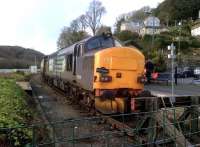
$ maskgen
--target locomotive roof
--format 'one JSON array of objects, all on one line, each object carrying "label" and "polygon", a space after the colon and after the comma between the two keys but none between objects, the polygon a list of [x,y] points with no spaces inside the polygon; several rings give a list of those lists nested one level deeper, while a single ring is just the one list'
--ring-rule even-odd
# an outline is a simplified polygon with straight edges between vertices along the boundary
[{"label": "locomotive roof", "polygon": [[89,37],[87,38],[75,43],[72,45],[68,47],[58,50],[58,53],[56,54],[60,55],[68,53],[73,53],[73,52],[75,45],[79,43],[79,44],[82,43],[86,42],[87,41],[91,38],[92,38],[94,37]]},{"label": "locomotive roof", "polygon": [[[59,57],[59,55],[68,54],[72,54],[74,50],[75,45],[79,43],[80,45],[80,43],[84,43],[91,39],[104,35],[102,34],[103,35],[91,36],[89,37],[78,42],[77,42],[70,46],[65,48],[63,48],[49,55],[49,57],[53,57],[58,55]],[[85,54],[86,56],[90,56],[96,52],[98,51],[92,51],[90,52]]]},{"label": "locomotive roof", "polygon": [[69,46],[64,48],[60,49],[57,51],[49,55],[48,56],[52,57],[58,55],[60,55],[68,53],[73,53],[74,46],[78,43],[83,43],[87,41],[91,38],[92,38],[94,37],[89,37],[85,39],[84,39]]}]

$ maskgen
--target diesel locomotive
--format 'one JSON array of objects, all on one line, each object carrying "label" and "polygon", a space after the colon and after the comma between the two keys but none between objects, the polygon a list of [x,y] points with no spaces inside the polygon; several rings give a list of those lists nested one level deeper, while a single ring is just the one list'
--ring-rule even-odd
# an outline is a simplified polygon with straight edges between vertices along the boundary
[{"label": "diesel locomotive", "polygon": [[66,48],[61,49],[54,53],[50,55],[44,57],[41,63],[41,71],[43,79],[48,82],[48,84],[55,86],[64,91],[71,101],[78,103],[82,106],[86,107],[93,110],[99,111],[104,114],[125,113],[137,111],[138,107],[138,103],[136,99],[139,94],[143,91],[144,85],[144,72],[145,58],[143,54],[136,48],[132,47],[124,47],[110,34],[102,34],[102,35],[90,37],[74,44]]}]

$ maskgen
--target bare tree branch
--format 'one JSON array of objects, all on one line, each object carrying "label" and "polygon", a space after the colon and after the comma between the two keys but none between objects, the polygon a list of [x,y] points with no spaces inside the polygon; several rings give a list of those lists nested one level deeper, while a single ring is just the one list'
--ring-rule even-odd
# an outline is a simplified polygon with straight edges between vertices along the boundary
[{"label": "bare tree branch", "polygon": [[101,2],[97,0],[93,0],[90,4],[88,11],[86,13],[85,17],[85,21],[87,25],[92,31],[93,35],[97,34],[96,33],[96,32],[100,26],[101,24],[101,19],[104,13],[105,15],[106,11],[104,7],[103,7]]},{"label": "bare tree branch", "polygon": [[76,25],[75,24],[77,23],[72,22],[74,26],[74,28],[68,27],[64,27],[62,30],[57,42],[57,45],[58,49],[63,48],[64,48],[71,45],[76,42],[81,40],[89,36],[86,32],[82,31],[76,31],[75,29]]}]

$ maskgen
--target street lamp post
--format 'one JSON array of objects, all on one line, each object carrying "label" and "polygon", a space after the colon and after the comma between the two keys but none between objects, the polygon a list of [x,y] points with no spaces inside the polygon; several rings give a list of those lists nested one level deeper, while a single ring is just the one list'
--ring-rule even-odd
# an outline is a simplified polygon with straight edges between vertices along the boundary
[{"label": "street lamp post", "polygon": [[152,44],[151,48],[153,51],[154,45],[154,37],[155,31],[154,33],[155,29],[155,18],[156,17],[152,16],[153,20],[153,29],[152,40]]},{"label": "street lamp post", "polygon": [[150,58],[150,52],[153,50],[154,46],[154,41],[155,35],[154,37],[155,31],[155,17],[153,16],[153,12],[149,9],[145,9],[144,12],[145,13],[149,15],[150,17],[151,15],[153,19],[152,22],[153,20],[153,25],[149,24],[151,25],[148,27],[152,28],[152,34],[150,33],[152,35],[151,46],[149,50],[148,51],[148,58]]},{"label": "street lamp post", "polygon": [[175,54],[175,47],[173,43],[169,46],[168,47],[169,52],[170,50],[170,54],[168,54],[168,58],[171,59],[171,101],[172,103],[175,102],[174,93],[174,61],[176,57]]},{"label": "street lamp post", "polygon": [[180,38],[181,36],[181,28],[182,22],[180,22],[178,23],[179,29],[179,35],[178,42],[179,40],[178,45],[177,56],[178,54],[177,59],[178,57],[178,63],[180,66],[180,62],[181,58],[180,59],[181,54],[180,50],[181,42]]}]

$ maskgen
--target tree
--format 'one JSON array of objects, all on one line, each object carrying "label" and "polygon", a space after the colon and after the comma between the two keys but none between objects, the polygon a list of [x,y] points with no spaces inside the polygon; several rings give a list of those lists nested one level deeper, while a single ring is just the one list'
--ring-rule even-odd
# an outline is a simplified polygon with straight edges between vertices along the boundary
[{"label": "tree", "polygon": [[82,15],[78,17],[79,25],[82,31],[85,31],[86,27],[87,29],[86,16],[84,15]]},{"label": "tree", "polygon": [[140,49],[141,49],[141,47],[139,43],[138,43],[140,39],[139,36],[139,34],[135,32],[127,31],[128,30],[124,31],[121,31],[115,34],[115,37],[119,39],[119,40],[123,42],[124,45],[128,46],[132,45],[130,46],[134,46]]},{"label": "tree", "polygon": [[111,33],[111,27],[106,26],[102,25],[97,31],[96,34],[99,35],[103,34],[104,33],[109,33],[107,32]]},{"label": "tree", "polygon": [[179,21],[184,19],[187,20],[193,18],[193,19],[197,19],[198,17],[198,12],[200,9],[200,1],[198,0],[166,0],[159,4],[159,5],[155,10],[155,15],[159,17],[161,20],[166,22],[166,21],[170,20],[171,24],[172,23],[176,20],[180,20]]},{"label": "tree", "polygon": [[146,7],[142,7],[141,9],[134,11],[131,13],[129,18],[128,19],[129,21],[136,20],[144,20],[147,16],[148,18],[149,12],[150,14],[152,9],[148,6],[144,6]]},{"label": "tree", "polygon": [[79,21],[80,20],[76,19],[74,20],[70,23],[70,29],[75,32],[76,32],[80,30],[80,28],[79,24],[80,26]]},{"label": "tree", "polygon": [[87,27],[85,15],[82,15],[72,21],[70,25],[70,28],[74,31],[78,32],[79,31],[85,31],[85,30]]},{"label": "tree", "polygon": [[122,31],[116,34],[116,37],[121,41],[125,42],[134,40],[139,38],[139,35],[137,33],[126,30],[124,31]]},{"label": "tree", "polygon": [[87,25],[92,31],[93,35],[96,35],[96,33],[101,23],[101,19],[104,13],[105,15],[106,11],[104,7],[103,7],[101,2],[97,0],[94,0],[90,3],[89,8],[85,15],[85,22]]},{"label": "tree", "polygon": [[124,21],[125,23],[125,17],[126,16],[122,15],[118,17],[115,24],[115,34],[116,34],[121,31],[121,25]]},{"label": "tree", "polygon": [[74,28],[68,27],[64,27],[63,30],[62,30],[57,42],[57,45],[58,49],[64,48],[73,44],[76,42],[80,41],[80,40],[84,39],[89,36],[85,31],[75,31],[75,25]]}]

